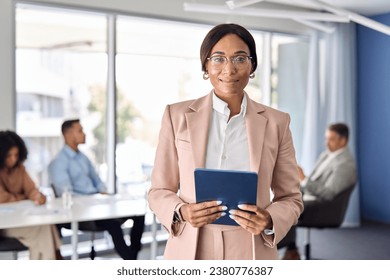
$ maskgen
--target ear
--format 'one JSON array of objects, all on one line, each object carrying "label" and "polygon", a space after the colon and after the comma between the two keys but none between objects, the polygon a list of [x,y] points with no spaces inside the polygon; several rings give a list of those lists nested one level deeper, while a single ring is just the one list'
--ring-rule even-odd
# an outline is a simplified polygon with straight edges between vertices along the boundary
[{"label": "ear", "polygon": [[342,137],[341,139],[341,143],[343,147],[346,146],[348,141],[346,137]]}]

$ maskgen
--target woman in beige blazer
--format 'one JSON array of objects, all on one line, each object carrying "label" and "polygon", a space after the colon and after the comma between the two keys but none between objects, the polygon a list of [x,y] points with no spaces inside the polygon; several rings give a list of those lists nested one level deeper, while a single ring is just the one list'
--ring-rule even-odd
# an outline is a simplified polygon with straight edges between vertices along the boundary
[{"label": "woman in beige blazer", "polygon": [[[150,207],[162,224],[170,233],[164,253],[165,259],[278,259],[276,245],[296,222],[303,208],[294,149],[289,124],[290,120],[289,115],[258,103],[250,99],[244,90],[257,67],[257,59],[255,42],[251,34],[244,27],[234,24],[220,24],[209,31],[202,44],[200,53],[204,80],[209,78],[214,89],[207,95],[195,100],[191,100],[167,106],[164,113],[152,176],[152,184],[148,197]],[[222,169],[252,171],[258,173],[257,205],[241,205],[239,210],[225,212],[226,208],[218,201],[196,203],[194,176],[194,168]],[[236,221],[239,226],[211,224],[214,220],[226,214]]]}]

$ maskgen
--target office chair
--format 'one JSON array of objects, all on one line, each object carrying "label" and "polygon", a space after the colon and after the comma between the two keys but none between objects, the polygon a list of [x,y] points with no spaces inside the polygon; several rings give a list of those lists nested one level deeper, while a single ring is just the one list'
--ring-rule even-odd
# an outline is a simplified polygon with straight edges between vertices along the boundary
[{"label": "office chair", "polygon": [[330,228],[336,228],[340,227],[344,219],[348,205],[350,196],[355,186],[356,185],[352,185],[337,195],[333,200],[329,201],[316,202],[312,204],[310,202],[305,202],[305,207],[304,211],[299,219],[297,226],[305,229],[305,252],[306,258],[308,261],[311,257],[310,229],[315,228],[319,229]]},{"label": "office chair", "polygon": [[18,239],[12,237],[8,237],[0,236],[0,252],[12,252],[13,254],[13,259],[16,260],[17,260],[18,256],[17,257],[18,252],[23,251],[29,250],[28,247],[24,246]]},{"label": "office chair", "polygon": [[[79,230],[83,232],[89,232],[91,235],[91,250],[89,254],[91,260],[94,260],[96,256],[95,243],[94,245],[95,239],[95,234],[98,232],[103,232],[106,230],[105,229],[98,227],[94,221],[86,221],[84,222],[79,222]],[[57,224],[56,226],[59,232],[60,236],[62,236],[61,233],[61,228],[63,227],[67,229],[71,229],[71,224],[69,223],[65,223],[63,224]],[[56,190],[54,184],[50,184],[53,191],[55,197],[59,197],[59,195]]]}]

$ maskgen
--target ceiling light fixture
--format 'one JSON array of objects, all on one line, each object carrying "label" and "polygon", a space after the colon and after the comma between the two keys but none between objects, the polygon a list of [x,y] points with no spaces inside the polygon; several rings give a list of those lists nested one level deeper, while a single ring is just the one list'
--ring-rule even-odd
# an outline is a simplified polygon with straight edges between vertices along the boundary
[{"label": "ceiling light fixture", "polygon": [[239,8],[232,10],[225,6],[205,4],[195,3],[183,3],[184,11],[220,14],[241,15],[259,17],[277,18],[286,19],[300,19],[318,21],[343,22],[349,22],[348,16],[336,15],[328,13],[314,12],[301,11],[289,10],[269,9],[251,8]]},{"label": "ceiling light fixture", "polygon": [[183,3],[184,11],[220,14],[237,15],[241,15],[257,17],[262,17],[286,19],[291,19],[311,27],[329,33],[333,29],[317,21],[338,22],[354,22],[372,29],[390,36],[390,26],[381,23],[353,12],[330,5],[322,1],[310,0],[297,0],[293,1],[281,0],[267,0],[267,2],[273,2],[288,5],[295,5],[301,7],[313,7],[327,11],[328,12],[317,12],[290,10],[271,9],[251,8],[244,8],[247,6],[255,4],[259,2],[263,2],[266,0],[228,0],[224,6],[218,5],[212,5],[196,3]]},{"label": "ceiling light fixture", "polygon": [[386,25],[363,16],[359,14],[342,9],[328,4],[321,1],[310,1],[318,4],[324,9],[334,14],[339,15],[346,15],[350,20],[354,22],[375,30],[381,32],[385,34],[390,35],[390,27]]},{"label": "ceiling light fixture", "polygon": [[317,22],[301,19],[295,19],[293,20],[297,22],[313,28],[329,34],[333,33],[335,30],[335,26],[329,26],[319,22]]},{"label": "ceiling light fixture", "polygon": [[226,5],[231,9],[236,9],[236,8],[248,6],[254,4],[265,1],[266,0],[227,0],[229,1],[225,1]]}]

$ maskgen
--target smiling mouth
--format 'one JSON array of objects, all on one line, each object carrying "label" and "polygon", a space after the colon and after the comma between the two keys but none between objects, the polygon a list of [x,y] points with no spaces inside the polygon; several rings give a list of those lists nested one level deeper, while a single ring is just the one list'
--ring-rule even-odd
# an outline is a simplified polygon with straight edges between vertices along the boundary
[{"label": "smiling mouth", "polygon": [[220,82],[229,83],[235,83],[240,81],[238,80],[225,80],[219,79]]}]

